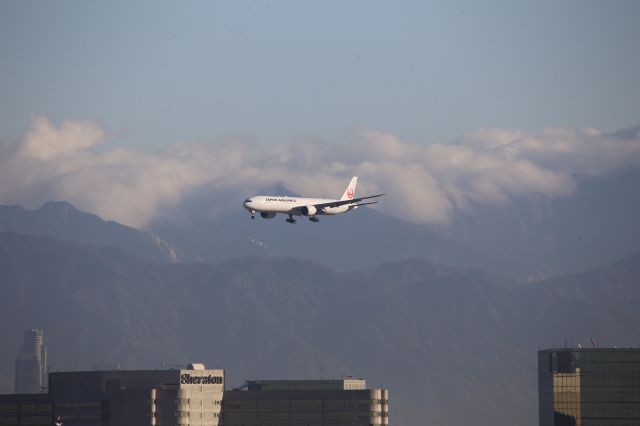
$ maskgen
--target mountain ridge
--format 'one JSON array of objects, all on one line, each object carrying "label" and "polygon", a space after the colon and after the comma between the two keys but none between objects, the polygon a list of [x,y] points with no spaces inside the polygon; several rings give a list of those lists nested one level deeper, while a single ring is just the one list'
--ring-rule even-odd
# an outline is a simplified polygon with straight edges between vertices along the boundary
[{"label": "mountain ridge", "polygon": [[[621,304],[615,294],[606,290],[610,278],[605,267],[586,272],[584,277],[564,276],[556,282],[521,285],[508,278],[415,260],[397,262],[349,273],[336,272],[314,262],[290,258],[246,257],[216,264],[143,262],[118,249],[82,245],[49,237],[0,232],[0,311],[0,337],[8,350],[0,351],[0,389],[10,391],[13,360],[19,347],[22,330],[36,326],[44,328],[53,369],[88,369],[94,364],[117,362],[125,368],[155,368],[198,360],[227,369],[229,384],[260,377],[290,378],[331,377],[351,375],[366,377],[370,385],[391,389],[394,425],[418,424],[428,417],[433,425],[473,423],[481,425],[536,424],[536,351],[568,336],[585,343],[594,336],[605,345],[630,345],[640,333],[635,255],[614,264],[620,274],[627,270],[630,279],[619,282],[631,299]],[[597,290],[592,297],[582,298],[580,281]]]},{"label": "mountain ridge", "polygon": [[[448,223],[439,225],[414,223],[388,216],[373,208],[364,208],[342,215],[322,217],[320,223],[312,224],[302,219],[294,226],[284,223],[284,215],[268,220],[257,218],[253,222],[241,205],[241,194],[231,194],[216,203],[215,215],[207,213],[212,207],[202,200],[202,194],[195,194],[193,203],[188,202],[149,226],[150,230],[171,242],[192,257],[199,255],[206,263],[249,254],[292,256],[314,260],[337,271],[352,271],[386,261],[417,257],[462,268],[481,269],[527,282],[538,281],[561,274],[581,272],[594,266],[607,264],[640,249],[640,194],[637,190],[640,180],[640,169],[635,168],[601,176],[573,176],[577,183],[576,192],[566,197],[549,198],[541,196],[511,197],[503,203],[478,203],[468,209],[457,209]],[[267,245],[259,250],[247,242],[248,237]],[[273,193],[282,192],[264,190],[259,193]],[[232,243],[233,251],[226,250]]]},{"label": "mountain ridge", "polygon": [[157,236],[113,221],[106,221],[92,213],[86,213],[63,201],[49,201],[38,209],[30,210],[17,205],[8,206],[0,205],[0,231],[10,231],[28,234],[49,236],[60,239],[98,246],[112,246],[119,247],[142,260],[160,262],[176,262],[180,260],[182,255],[170,244]]},{"label": "mountain ridge", "polygon": [[[598,177],[576,176],[578,190],[573,196],[555,199],[537,198],[514,198],[502,205],[476,205],[472,211],[457,212],[448,225],[433,226],[411,223],[388,216],[372,208],[363,208],[347,214],[324,218],[316,225],[303,220],[293,227],[280,218],[251,220],[240,204],[232,209],[227,203],[213,209],[207,202],[202,193],[184,201],[184,206],[163,213],[159,219],[149,225],[146,232],[101,219],[93,214],[81,212],[66,202],[51,202],[34,211],[14,206],[0,206],[0,230],[42,234],[87,244],[120,246],[141,259],[162,262],[193,262],[216,263],[245,256],[284,257],[290,256],[311,260],[337,271],[353,271],[389,261],[420,258],[459,268],[481,270],[527,282],[540,281],[554,276],[579,272],[614,261],[640,249],[640,198],[636,189],[640,178],[640,172],[634,169]],[[240,194],[228,194],[235,200]]]}]

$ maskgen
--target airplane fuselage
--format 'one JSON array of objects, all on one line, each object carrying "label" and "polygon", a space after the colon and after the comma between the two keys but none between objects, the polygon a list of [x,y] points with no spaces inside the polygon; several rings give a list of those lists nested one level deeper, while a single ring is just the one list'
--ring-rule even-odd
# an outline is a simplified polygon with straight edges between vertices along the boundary
[{"label": "airplane fuselage", "polygon": [[[319,198],[309,198],[282,196],[272,196],[256,195],[245,201],[244,206],[247,210],[251,211],[269,213],[281,213],[302,216],[303,207],[308,206],[310,207],[315,205],[334,202],[339,200]],[[335,207],[325,207],[316,211],[314,215],[332,215],[346,212],[351,208],[348,204]]]},{"label": "airplane fuselage", "polygon": [[256,195],[245,200],[244,207],[251,212],[251,218],[255,218],[255,214],[259,213],[262,218],[269,219],[273,218],[279,213],[286,214],[290,217],[285,221],[292,224],[297,222],[292,216],[307,216],[311,222],[319,222],[318,215],[334,215],[347,212],[358,208],[361,206],[374,204],[378,201],[368,201],[363,203],[362,201],[380,197],[385,194],[374,195],[363,197],[355,197],[355,193],[357,177],[353,176],[349,184],[340,199],[310,198],[270,195]]}]

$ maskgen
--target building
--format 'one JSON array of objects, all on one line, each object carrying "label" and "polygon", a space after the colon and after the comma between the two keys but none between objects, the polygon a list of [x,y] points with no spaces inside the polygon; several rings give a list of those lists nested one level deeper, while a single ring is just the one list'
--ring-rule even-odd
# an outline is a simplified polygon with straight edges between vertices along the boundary
[{"label": "building", "polygon": [[210,426],[220,425],[327,426],[388,425],[388,390],[367,388],[366,381],[359,379],[329,380],[278,380],[250,381],[237,390],[224,391],[224,369],[207,370],[202,364],[191,364],[186,370],[122,370],[49,373],[49,394],[0,395],[0,426],[51,425],[56,419],[65,426],[138,426],[142,425],[163,426],[185,425]]},{"label": "building", "polygon": [[54,402],[54,415],[61,417],[65,426],[128,426],[151,425],[163,426],[184,425],[214,426],[219,424],[220,413],[224,387],[224,371],[219,369],[208,370],[201,364],[192,364],[185,370],[128,370],[50,373],[49,394]]},{"label": "building", "polygon": [[565,348],[542,350],[538,352],[539,426],[640,426],[640,348]]},{"label": "building", "polygon": [[257,425],[315,426],[378,425],[388,425],[388,391],[383,389],[367,389],[365,380],[344,379],[346,380],[278,380],[248,381],[241,389],[224,391],[222,416],[224,426]]},{"label": "building", "polygon": [[18,394],[39,393],[46,392],[48,368],[47,359],[47,350],[44,341],[43,331],[39,329],[32,329],[24,331],[24,340],[17,358],[15,362],[15,386],[14,391]]},{"label": "building", "polygon": [[54,407],[52,398],[47,394],[11,394],[9,395],[0,395],[0,425],[5,426],[40,425],[45,425],[50,426],[54,424]]}]

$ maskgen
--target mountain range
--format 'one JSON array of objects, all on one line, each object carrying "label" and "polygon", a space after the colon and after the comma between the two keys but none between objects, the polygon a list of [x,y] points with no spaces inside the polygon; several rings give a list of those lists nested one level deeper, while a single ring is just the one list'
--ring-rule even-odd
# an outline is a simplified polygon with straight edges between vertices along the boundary
[{"label": "mountain range", "polygon": [[[476,205],[472,211],[459,211],[449,223],[436,226],[403,221],[369,208],[362,208],[348,214],[321,218],[320,223],[314,224],[302,219],[295,225],[286,224],[282,215],[270,220],[258,218],[252,221],[241,205],[244,194],[228,194],[228,200],[212,209],[203,199],[204,195],[160,216],[144,230],[139,230],[80,211],[66,202],[50,202],[33,211],[17,206],[0,206],[0,230],[52,237],[84,244],[121,247],[137,259],[156,262],[199,262],[212,264],[249,256],[276,257],[293,257],[314,262],[334,270],[348,272],[387,262],[418,258],[451,266],[484,270],[525,282],[535,281],[563,274],[576,273],[612,262],[640,250],[640,171],[632,169],[601,177],[577,176],[578,188],[574,196],[561,198],[514,198],[502,204]],[[288,193],[284,188],[270,188],[265,193]]]},{"label": "mountain range", "polygon": [[173,246],[155,235],[112,221],[106,221],[94,214],[83,212],[66,202],[47,202],[40,208],[36,210],[29,210],[17,205],[0,205],[0,231],[5,231],[36,235],[44,235],[88,245],[120,247],[138,259],[156,262],[175,262],[181,260],[181,255]]},{"label": "mountain range", "polygon": [[[423,258],[408,258],[340,271],[310,261],[274,254],[192,262],[175,260],[152,235],[80,212],[65,203],[50,203],[35,213],[16,207],[3,207],[3,230],[0,234],[0,333],[0,392],[12,391],[13,364],[24,328],[44,328],[52,370],[89,369],[94,364],[118,363],[124,368],[158,368],[198,361],[226,369],[228,387],[256,378],[366,377],[370,386],[390,389],[392,422],[397,425],[423,424],[532,425],[537,424],[536,349],[587,342],[594,337],[601,345],[638,346],[640,333],[640,252],[605,266],[530,283],[479,269],[443,265]],[[107,227],[119,238],[108,239],[101,231]],[[313,228],[284,228],[316,232]],[[30,215],[30,223],[19,216]]]},{"label": "mountain range", "polygon": [[94,365],[119,365],[125,368],[165,368],[197,361],[226,369],[228,388],[256,378],[366,377],[370,386],[390,389],[392,421],[396,425],[423,424],[533,425],[537,423],[536,351],[541,348],[583,344],[593,339],[605,346],[640,346],[640,237],[640,198],[636,189],[640,174],[633,170],[599,178],[579,177],[579,191],[566,199],[515,199],[501,206],[487,206],[456,215],[448,225],[430,226],[400,221],[368,208],[337,217],[323,217],[318,225],[301,221],[294,227],[278,219],[252,221],[240,207],[229,210],[197,208],[155,222],[143,231],[81,211],[66,202],[49,202],[34,211],[17,206],[0,206],[0,335],[0,392],[12,391],[13,364],[24,328],[44,328],[52,370],[90,369]]},{"label": "mountain range", "polygon": [[[148,227],[148,231],[170,242],[188,259],[214,263],[244,256],[288,256],[312,261],[335,270],[351,271],[390,261],[418,258],[458,267],[481,269],[527,282],[569,273],[575,273],[606,264],[640,250],[640,170],[633,169],[604,176],[574,176],[578,186],[574,195],[558,198],[513,197],[503,203],[476,204],[471,210],[459,210],[448,223],[436,225],[406,222],[370,208],[362,208],[347,214],[322,218],[314,225],[303,218],[295,225],[286,224],[281,214],[270,220],[258,218],[252,221],[242,206],[242,200],[251,194],[229,194],[225,204],[217,205],[215,211],[198,197],[199,202],[180,209],[157,220]],[[260,193],[295,195],[282,188],[269,188]],[[382,197],[381,205],[388,201]]]}]

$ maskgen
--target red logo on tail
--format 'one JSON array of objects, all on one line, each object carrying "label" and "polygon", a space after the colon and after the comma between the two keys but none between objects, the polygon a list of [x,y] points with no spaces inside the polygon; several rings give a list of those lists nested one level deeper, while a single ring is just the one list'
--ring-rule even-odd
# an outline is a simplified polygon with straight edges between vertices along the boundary
[{"label": "red logo on tail", "polygon": [[354,188],[349,188],[347,191],[347,197],[350,199],[352,199],[354,196],[355,191]]}]

